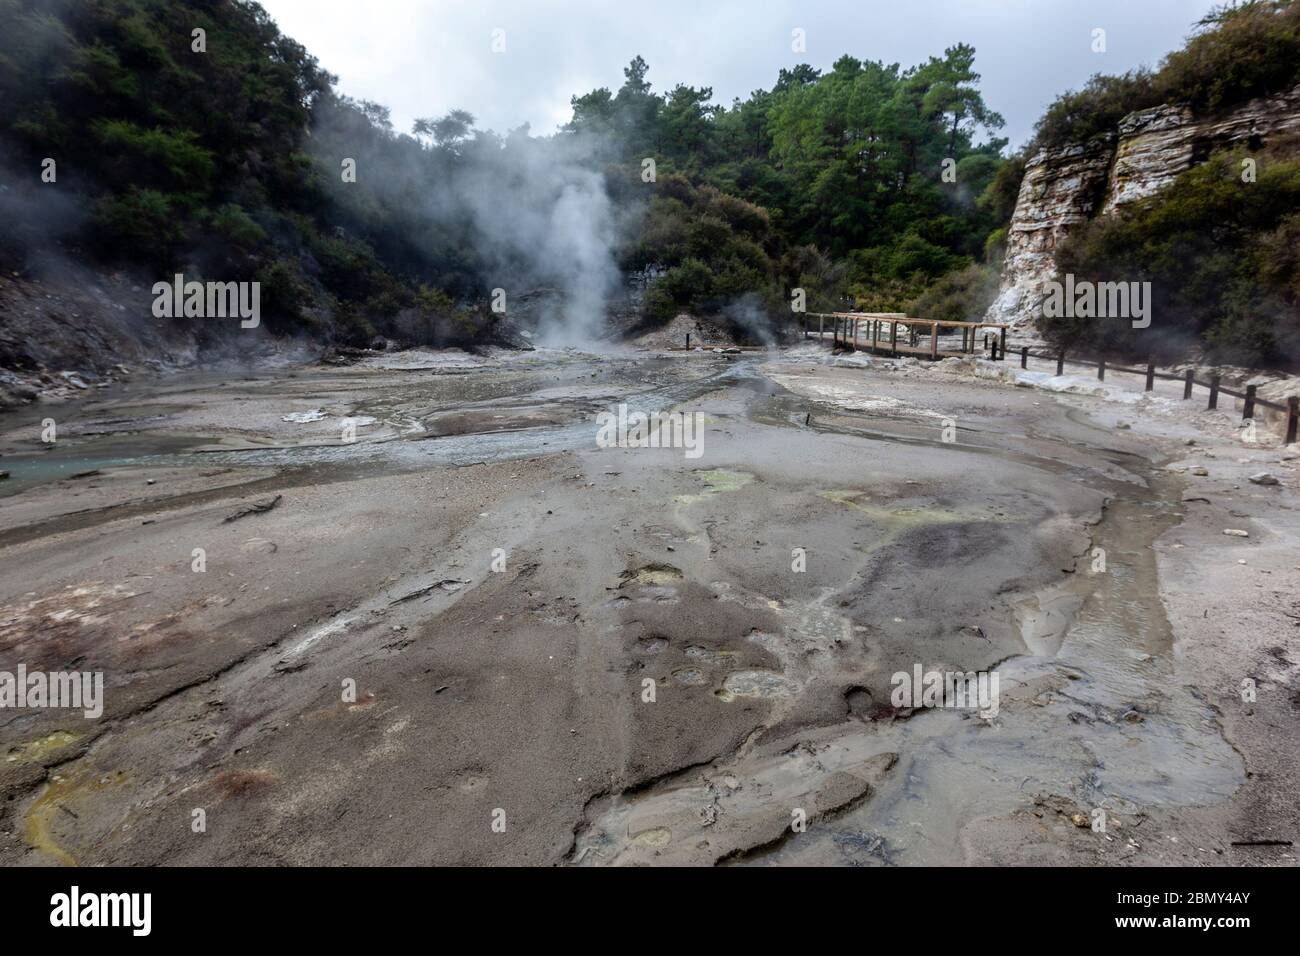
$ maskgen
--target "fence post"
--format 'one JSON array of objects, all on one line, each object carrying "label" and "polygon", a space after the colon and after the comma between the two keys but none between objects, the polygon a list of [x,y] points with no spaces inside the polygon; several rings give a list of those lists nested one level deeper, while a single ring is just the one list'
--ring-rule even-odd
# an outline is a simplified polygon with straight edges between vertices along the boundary
[{"label": "fence post", "polygon": [[1028,346],[1022,346],[1021,353],[1021,369],[1027,369],[1028,350]]},{"label": "fence post", "polygon": [[1105,376],[1106,361],[1104,357],[1099,360],[1098,371],[1098,380],[1104,382]]},{"label": "fence post", "polygon": [[1211,377],[1211,379],[1209,399],[1207,409],[1212,410],[1217,408],[1218,397],[1221,377],[1217,373]]},{"label": "fence post", "polygon": [[1007,329],[1004,325],[1000,330],[999,339],[999,350],[1005,361],[1005,355],[1007,348]]},{"label": "fence post", "polygon": [[1058,355],[1056,375],[1059,377],[1063,374],[1066,353],[1063,348]]},{"label": "fence post", "polygon": [[998,341],[994,337],[991,347],[991,361],[1000,361],[999,354]]},{"label": "fence post", "polygon": [[1297,431],[1300,424],[1300,396],[1291,395],[1288,399],[1288,420],[1285,444],[1294,444],[1297,439]]},{"label": "fence post", "polygon": [[819,322],[819,343],[824,339],[824,314],[818,314]]},{"label": "fence post", "polygon": [[1185,374],[1185,379],[1183,399],[1188,401],[1191,397],[1194,379],[1193,378],[1193,369],[1188,369]]},{"label": "fence post", "polygon": [[990,345],[990,337],[988,332],[985,332],[984,337],[984,350],[988,352]]},{"label": "fence post", "polygon": [[1243,419],[1248,419],[1253,418],[1257,387],[1256,385],[1252,384],[1246,386],[1246,395],[1243,407]]},{"label": "fence post", "polygon": [[686,334],[686,350],[690,351],[690,334],[688,331]]},{"label": "fence post", "polygon": [[1148,392],[1153,391],[1155,375],[1155,363],[1153,360],[1149,360],[1147,367],[1146,381],[1144,390]]},{"label": "fence post", "polygon": [[897,331],[898,325],[896,319],[891,321],[890,345],[892,357],[897,357]]}]

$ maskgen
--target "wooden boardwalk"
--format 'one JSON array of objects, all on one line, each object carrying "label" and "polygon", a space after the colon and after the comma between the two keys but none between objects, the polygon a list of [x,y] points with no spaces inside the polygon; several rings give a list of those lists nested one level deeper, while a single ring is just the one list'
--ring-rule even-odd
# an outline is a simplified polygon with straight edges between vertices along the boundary
[{"label": "wooden boardwalk", "polygon": [[[900,313],[804,313],[804,335],[824,339],[829,326],[833,346],[897,356],[907,355],[930,360],[975,354],[987,345],[991,345],[993,359],[1006,354],[1007,324],[993,323],[925,320]],[[943,339],[950,339],[960,335],[960,343],[940,342],[941,330]],[[815,332],[811,326],[811,319],[819,320]],[[987,338],[990,329],[995,337],[990,343]],[[986,332],[985,342],[980,341],[980,331]]]}]

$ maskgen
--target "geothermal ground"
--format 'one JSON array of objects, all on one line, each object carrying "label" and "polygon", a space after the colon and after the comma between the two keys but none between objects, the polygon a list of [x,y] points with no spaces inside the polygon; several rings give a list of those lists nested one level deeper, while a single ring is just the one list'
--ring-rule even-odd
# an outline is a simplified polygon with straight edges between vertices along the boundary
[{"label": "geothermal ground", "polygon": [[[0,670],[103,672],[106,708],[97,720],[69,710],[0,710],[0,864],[716,864],[1295,863],[1293,841],[1300,827],[1295,736],[1300,678],[1297,461],[1270,436],[1243,445],[1229,412],[1197,415],[1162,397],[1128,404],[983,380],[953,370],[879,361],[837,366],[823,348],[759,353],[395,353],[347,367],[318,366],[132,384],[0,417]],[[704,415],[703,450],[597,447],[595,415],[625,402],[637,411],[678,410]],[[998,672],[998,712],[894,706],[891,675],[915,668]],[[1266,469],[1281,483],[1256,486],[1246,476]]]}]

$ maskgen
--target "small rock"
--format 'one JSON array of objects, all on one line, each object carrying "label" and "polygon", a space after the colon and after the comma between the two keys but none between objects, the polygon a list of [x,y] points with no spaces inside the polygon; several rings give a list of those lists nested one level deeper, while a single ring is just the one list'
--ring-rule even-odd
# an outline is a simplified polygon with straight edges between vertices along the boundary
[{"label": "small rock", "polygon": [[1238,529],[1224,529],[1223,534],[1228,536],[1241,537],[1245,538],[1250,536],[1247,531]]},{"label": "small rock", "polygon": [[1207,469],[1203,467],[1197,467],[1192,469],[1191,473],[1196,476],[1208,476],[1209,473]]},{"label": "small rock", "polygon": [[1278,479],[1268,472],[1261,472],[1249,477],[1250,482],[1257,485],[1270,486],[1274,486],[1279,484]]}]

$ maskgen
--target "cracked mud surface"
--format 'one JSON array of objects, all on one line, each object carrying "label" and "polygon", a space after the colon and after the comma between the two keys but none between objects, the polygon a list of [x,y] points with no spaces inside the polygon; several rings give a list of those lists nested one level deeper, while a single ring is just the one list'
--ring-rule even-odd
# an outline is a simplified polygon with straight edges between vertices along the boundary
[{"label": "cracked mud surface", "polygon": [[[1167,474],[1176,439],[1110,428],[1098,403],[942,376],[827,367],[812,358],[541,354],[465,368],[315,368],[239,381],[177,380],[0,422],[0,446],[14,479],[0,503],[0,663],[105,673],[106,711],[99,721],[54,711],[0,711],[0,864],[176,863],[865,864],[1207,860],[1177,856],[1167,838],[1294,826],[1294,806],[1271,785],[1291,758],[1262,746],[1230,704],[1238,673],[1207,682],[1226,654],[1182,665],[1179,641],[1195,635],[1189,597],[1167,610],[1160,588],[1185,586],[1187,567],[1168,536],[1189,533],[1182,478]],[[596,448],[594,414],[618,403],[704,413],[704,451]],[[895,709],[889,676],[913,669],[1000,670],[1000,713]],[[1273,662],[1267,680],[1295,695],[1297,657],[1289,634],[1242,653]],[[1107,839],[1067,821],[1098,806],[1115,822]],[[41,451],[38,419],[53,414],[66,438]],[[341,421],[369,419],[353,445],[338,440]],[[1108,571],[1091,571],[1094,548],[1106,550]],[[1274,531],[1280,556],[1293,529],[1280,523]],[[946,418],[958,424],[956,443],[939,438]],[[791,571],[794,549],[805,549],[807,571]],[[1260,715],[1286,724],[1271,696]],[[206,572],[192,571],[193,548],[205,550]]]}]

